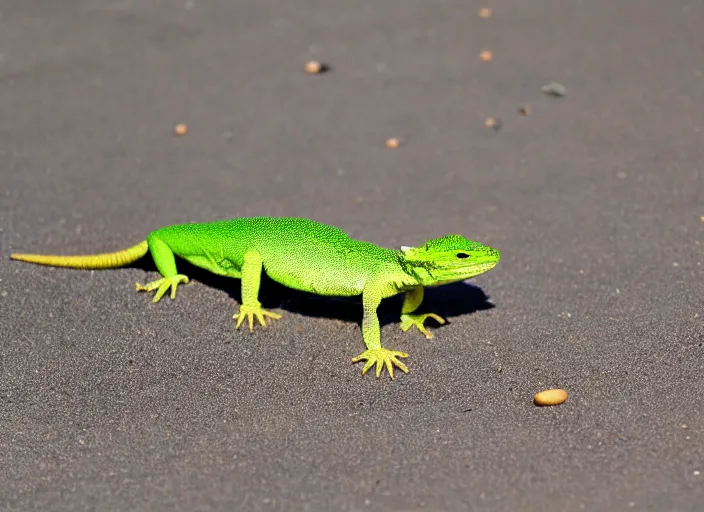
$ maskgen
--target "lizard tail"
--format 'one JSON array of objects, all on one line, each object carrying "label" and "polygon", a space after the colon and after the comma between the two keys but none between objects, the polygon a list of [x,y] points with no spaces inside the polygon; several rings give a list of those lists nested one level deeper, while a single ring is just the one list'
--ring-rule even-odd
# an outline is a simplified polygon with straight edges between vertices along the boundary
[{"label": "lizard tail", "polygon": [[66,256],[56,255],[23,254],[19,253],[11,254],[10,259],[50,266],[84,269],[103,269],[120,267],[135,262],[144,256],[148,250],[148,245],[147,241],[143,241],[138,244],[127,249],[117,252],[89,255]]}]

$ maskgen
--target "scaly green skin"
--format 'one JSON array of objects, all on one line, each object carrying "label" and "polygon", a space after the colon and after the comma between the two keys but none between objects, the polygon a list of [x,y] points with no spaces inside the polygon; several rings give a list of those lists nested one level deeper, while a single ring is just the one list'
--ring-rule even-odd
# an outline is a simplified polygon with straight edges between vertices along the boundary
[{"label": "scaly green skin", "polygon": [[167,291],[174,300],[179,283],[188,283],[188,277],[177,272],[175,255],[217,275],[241,279],[242,289],[242,303],[236,315],[238,329],[246,319],[251,332],[255,317],[262,326],[266,326],[265,317],[280,319],[281,315],[263,309],[258,299],[262,269],[274,280],[290,288],[327,296],[362,296],[363,307],[362,334],[367,350],[351,361],[366,361],[362,375],[375,365],[377,378],[385,367],[394,378],[394,366],[407,373],[409,369],[398,359],[407,357],[406,353],[386,349],[381,346],[380,327],[377,310],[382,299],[405,292],[400,328],[405,331],[415,325],[428,339],[433,336],[423,325],[428,316],[442,324],[446,321],[435,313],[413,314],[422,302],[425,288],[464,280],[488,271],[498,263],[500,255],[497,250],[453,234],[429,241],[420,247],[403,247],[398,250],[386,249],[370,243],[352,239],[338,228],[301,218],[281,218],[255,217],[194,224],[168,226],[151,232],[146,241],[123,251],[92,256],[50,256],[13,254],[11,258],[41,264],[79,268],[115,268],[135,261],[144,255],[148,248],[162,278],[144,285],[136,284],[138,291],[156,291],[153,302],[158,302]]}]

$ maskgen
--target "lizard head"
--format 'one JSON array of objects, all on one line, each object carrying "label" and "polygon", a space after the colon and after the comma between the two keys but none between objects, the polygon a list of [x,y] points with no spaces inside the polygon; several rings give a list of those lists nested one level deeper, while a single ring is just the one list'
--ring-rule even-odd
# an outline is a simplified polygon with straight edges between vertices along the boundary
[{"label": "lizard head", "polygon": [[498,250],[467,239],[459,235],[448,235],[428,241],[421,247],[402,247],[399,251],[399,259],[405,272],[414,277],[424,286],[435,286],[465,280],[483,273],[493,268],[499,261],[500,255]]}]

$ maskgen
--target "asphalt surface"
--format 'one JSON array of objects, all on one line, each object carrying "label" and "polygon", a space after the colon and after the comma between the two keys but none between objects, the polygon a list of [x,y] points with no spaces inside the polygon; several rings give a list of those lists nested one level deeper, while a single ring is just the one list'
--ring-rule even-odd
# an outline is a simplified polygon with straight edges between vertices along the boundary
[{"label": "asphalt surface", "polygon": [[[704,509],[704,215],[702,172],[704,168],[704,5],[696,0],[491,1],[491,18],[477,16],[482,3],[463,0],[337,1],[5,0],[0,6],[0,510],[321,511],[511,510],[516,511],[698,511]],[[233,330],[240,286],[187,269],[195,277],[174,300],[154,304],[133,286],[157,276],[149,260],[129,268],[95,272],[41,267],[8,260],[11,251],[61,253],[112,251],[131,245],[162,225],[249,215],[300,215],[339,226],[356,237],[393,248],[456,232],[500,249],[503,259],[495,269],[471,282],[429,292],[424,309],[449,316],[448,326],[433,326],[434,340],[398,328],[398,299],[384,304],[382,343],[408,352],[409,375],[377,380],[349,361],[362,351],[359,304],[306,297],[268,283],[264,303],[285,313],[283,319],[252,334]],[[531,403],[535,391],[562,386],[571,396],[557,408],[538,408]],[[330,64],[330,73],[309,76],[302,69],[311,58]],[[566,97],[549,97],[540,88],[552,80],[567,87]],[[404,140],[398,150],[383,147],[389,136]],[[187,136],[174,136],[175,123],[188,123]],[[485,127],[487,116],[501,121],[499,130]],[[493,51],[493,62],[480,61],[481,50]]]}]

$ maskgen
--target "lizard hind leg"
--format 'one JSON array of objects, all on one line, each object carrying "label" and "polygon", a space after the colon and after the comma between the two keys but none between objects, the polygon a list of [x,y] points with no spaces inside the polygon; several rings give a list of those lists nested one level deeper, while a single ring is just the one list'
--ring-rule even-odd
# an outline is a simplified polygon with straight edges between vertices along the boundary
[{"label": "lizard hind leg", "polygon": [[250,332],[253,331],[254,323],[254,318],[256,318],[263,327],[266,327],[265,317],[269,317],[276,320],[281,319],[283,315],[263,309],[260,305],[246,305],[242,304],[240,307],[239,312],[234,314],[233,318],[237,320],[236,325],[236,329],[239,329],[245,319],[247,319]]},{"label": "lizard hind leg", "polygon": [[233,318],[237,319],[236,330],[241,326],[245,319],[247,319],[250,332],[253,331],[255,317],[263,327],[266,327],[265,316],[277,320],[282,318],[281,314],[271,312],[262,308],[258,298],[263,265],[261,255],[257,252],[253,250],[245,253],[241,272],[242,276],[242,302],[238,313],[234,314]]},{"label": "lizard hind leg", "polygon": [[[164,240],[163,230],[159,230],[150,234],[147,238],[150,253],[162,278],[148,283],[144,285],[137,283],[136,286],[137,291],[145,291],[147,292],[156,291],[153,302],[158,302],[170,289],[170,299],[175,299],[178,285],[182,283],[186,284],[189,280],[187,276],[177,273],[174,252],[167,241]],[[166,240],[170,239],[166,236]]]},{"label": "lizard hind leg", "polygon": [[156,290],[156,293],[153,299],[154,303],[158,302],[166,293],[170,288],[170,298],[175,300],[178,285],[182,283],[186,284],[189,280],[187,276],[180,274],[174,275],[176,276],[165,277],[148,283],[144,285],[137,283],[136,286],[136,290],[150,292]]}]

